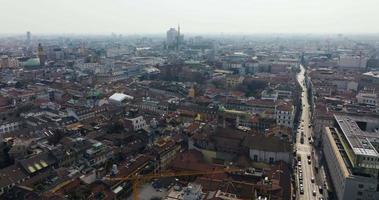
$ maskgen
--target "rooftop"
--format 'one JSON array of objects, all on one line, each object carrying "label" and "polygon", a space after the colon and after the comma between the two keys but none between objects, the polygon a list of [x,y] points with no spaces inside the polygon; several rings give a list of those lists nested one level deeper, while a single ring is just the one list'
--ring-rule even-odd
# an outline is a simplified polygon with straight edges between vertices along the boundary
[{"label": "rooftop", "polygon": [[[350,147],[356,155],[368,156],[372,156],[379,157],[379,153],[378,152],[373,145],[372,142],[379,142],[379,118],[364,117],[360,116],[361,117],[342,115],[335,115],[335,119],[338,124]],[[363,125],[366,130],[361,130]]]}]

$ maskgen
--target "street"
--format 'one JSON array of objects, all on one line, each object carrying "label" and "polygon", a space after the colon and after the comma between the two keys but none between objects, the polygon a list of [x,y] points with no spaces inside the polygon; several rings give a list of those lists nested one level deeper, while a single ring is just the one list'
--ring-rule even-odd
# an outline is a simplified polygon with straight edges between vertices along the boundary
[{"label": "street", "polygon": [[306,200],[313,199],[319,199],[324,198],[323,191],[319,192],[319,186],[323,187],[324,180],[316,177],[316,171],[315,167],[318,167],[318,157],[313,147],[313,137],[310,106],[308,99],[307,89],[304,82],[305,78],[305,70],[303,66],[301,66],[301,72],[297,75],[297,79],[302,87],[302,94],[301,98],[302,106],[302,111],[300,119],[299,126],[297,132],[295,148],[296,148],[297,154],[296,158],[297,160],[295,173],[297,188],[297,193],[298,199],[302,199]]}]

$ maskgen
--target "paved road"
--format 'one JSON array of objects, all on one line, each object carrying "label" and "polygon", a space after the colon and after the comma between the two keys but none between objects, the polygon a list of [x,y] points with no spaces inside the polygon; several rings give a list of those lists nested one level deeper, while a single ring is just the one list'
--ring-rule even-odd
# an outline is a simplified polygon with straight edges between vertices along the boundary
[{"label": "paved road", "polygon": [[[295,171],[297,179],[298,189],[298,199],[305,200],[318,199],[323,196],[318,192],[318,186],[315,180],[314,184],[311,180],[314,176],[315,177],[313,157],[313,147],[308,138],[312,137],[312,127],[308,127],[311,123],[311,119],[310,106],[308,100],[306,87],[304,83],[304,75],[305,71],[303,67],[301,67],[301,71],[298,75],[297,78],[303,90],[302,95],[302,112],[300,120],[300,124],[297,135],[296,142],[297,157],[301,156],[301,167],[298,167]],[[304,194],[300,194],[299,179],[299,172],[300,168],[302,170],[303,182]],[[302,145],[301,140],[302,135],[301,132],[305,134],[303,135],[304,141]],[[308,163],[308,156],[311,156],[311,164]],[[312,191],[316,191],[316,195],[314,196]]]}]

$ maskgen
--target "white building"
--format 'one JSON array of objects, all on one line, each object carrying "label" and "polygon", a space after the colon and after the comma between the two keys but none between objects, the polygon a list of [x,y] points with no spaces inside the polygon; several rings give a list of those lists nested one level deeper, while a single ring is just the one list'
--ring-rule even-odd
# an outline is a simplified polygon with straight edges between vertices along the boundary
[{"label": "white building", "polygon": [[378,99],[377,94],[373,93],[359,92],[357,96],[356,95],[357,101],[360,104],[374,105],[372,106],[378,105]]},{"label": "white building", "polygon": [[293,128],[294,116],[295,115],[294,110],[295,110],[293,105],[291,103],[287,102],[286,103],[282,103],[277,106],[275,110],[276,119],[276,123],[279,125],[282,125],[289,128]]},{"label": "white building", "polygon": [[0,125],[0,139],[2,138],[1,136],[6,133],[9,133],[15,131],[19,129],[22,123],[19,121],[11,121],[13,122],[9,122],[1,124]]},{"label": "white building", "polygon": [[292,147],[290,142],[280,139],[279,137],[273,136],[266,137],[266,136],[259,134],[255,134],[257,135],[249,136],[244,140],[243,145],[249,149],[249,155],[252,160],[256,162],[263,162],[271,164],[278,161],[283,161],[290,164],[292,161]]},{"label": "white building", "polygon": [[116,104],[121,104],[123,101],[128,100],[132,100],[135,98],[132,96],[121,93],[115,93],[109,97],[109,102]]},{"label": "white building", "polygon": [[131,118],[126,118],[125,121],[125,125],[127,129],[134,131],[142,130],[146,130],[148,127],[148,126],[145,120],[142,116],[137,116],[139,117]]},{"label": "white building", "polygon": [[[342,200],[370,200],[379,199],[379,192],[377,191],[378,183],[379,159],[379,154],[377,150],[379,135],[374,131],[379,129],[379,119],[362,117],[360,116],[339,116],[335,116],[335,127],[326,127],[323,136],[323,150],[331,179],[336,193],[337,199]],[[357,124],[358,120],[360,125]]]}]

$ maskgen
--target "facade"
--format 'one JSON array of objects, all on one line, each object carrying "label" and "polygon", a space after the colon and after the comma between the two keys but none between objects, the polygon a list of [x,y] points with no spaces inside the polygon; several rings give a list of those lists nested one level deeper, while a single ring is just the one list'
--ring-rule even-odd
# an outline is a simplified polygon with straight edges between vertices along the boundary
[{"label": "facade", "polygon": [[358,104],[363,104],[375,106],[378,105],[378,99],[377,94],[373,93],[367,93],[361,92],[356,96]]},{"label": "facade", "polygon": [[5,55],[1,55],[3,56],[0,56],[0,68],[8,68],[9,66],[9,57]]},{"label": "facade", "polygon": [[242,83],[244,79],[244,77],[243,76],[233,75],[228,75],[226,78],[226,83],[227,87],[233,88]]},{"label": "facade", "polygon": [[335,115],[334,127],[326,127],[325,133],[323,136],[323,151],[331,179],[338,199],[342,200],[371,200],[379,198],[379,192],[377,191],[378,183],[379,160],[378,147],[378,135],[374,131],[379,129],[379,119],[362,117]]},{"label": "facade", "polygon": [[248,149],[249,155],[252,160],[256,162],[263,162],[273,164],[274,162],[283,161],[290,164],[292,161],[292,147],[290,142],[280,139],[279,137],[273,136],[266,137],[266,136],[259,134],[252,136],[248,136],[244,141],[242,145]]},{"label": "facade", "polygon": [[276,108],[276,121],[278,125],[282,125],[289,128],[293,128],[294,117],[295,115],[295,110],[293,105],[289,103],[285,103],[285,104],[278,105]]},{"label": "facade", "polygon": [[125,124],[126,128],[133,131],[144,130],[147,128],[147,124],[145,120],[142,116],[137,116],[139,117],[130,118],[126,118],[125,120]]},{"label": "facade", "polygon": [[18,130],[20,127],[22,123],[19,121],[14,121],[12,122],[0,124],[0,135]]}]

